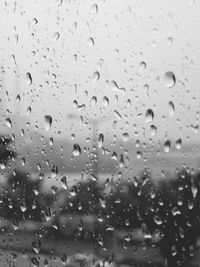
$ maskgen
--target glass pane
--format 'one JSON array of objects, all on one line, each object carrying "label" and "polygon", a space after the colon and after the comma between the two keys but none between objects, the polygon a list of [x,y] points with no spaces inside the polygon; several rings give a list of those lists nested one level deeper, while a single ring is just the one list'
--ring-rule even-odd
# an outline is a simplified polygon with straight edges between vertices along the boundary
[{"label": "glass pane", "polygon": [[200,27],[200,2],[196,0],[167,1],[153,0],[36,0],[0,1],[0,94],[0,180],[1,184],[0,205],[0,266],[92,266],[96,267],[125,265],[140,266],[198,266],[200,259],[199,251],[200,243],[200,211],[199,103],[200,93],[199,89],[200,49],[199,37]]}]

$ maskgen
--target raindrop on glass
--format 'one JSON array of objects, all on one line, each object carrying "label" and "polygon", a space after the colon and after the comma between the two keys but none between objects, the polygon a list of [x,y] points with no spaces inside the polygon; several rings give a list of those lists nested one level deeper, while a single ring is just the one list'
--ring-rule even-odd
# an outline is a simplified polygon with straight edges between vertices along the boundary
[{"label": "raindrop on glass", "polygon": [[168,153],[170,151],[171,143],[168,139],[164,144],[164,152]]},{"label": "raindrop on glass", "polygon": [[52,124],[52,117],[49,115],[45,115],[44,118],[45,124],[45,128],[47,132],[49,132]]},{"label": "raindrop on glass", "polygon": [[172,116],[174,115],[175,109],[174,103],[171,101],[168,103],[169,113],[169,115]]},{"label": "raindrop on glass", "polygon": [[81,149],[79,145],[78,144],[74,144],[73,147],[73,152],[72,150],[73,155],[77,157],[78,155],[79,157],[81,153]]},{"label": "raindrop on glass", "polygon": [[27,85],[31,85],[32,83],[32,77],[30,72],[27,72],[25,76],[25,80]]},{"label": "raindrop on glass", "polygon": [[180,138],[176,141],[175,145],[176,149],[179,149],[177,150],[181,149],[182,145],[182,140]]},{"label": "raindrop on glass", "polygon": [[170,71],[169,71],[165,73],[164,77],[164,81],[165,87],[170,88],[174,87],[176,83],[176,78],[174,73]]},{"label": "raindrop on glass", "polygon": [[154,114],[152,110],[153,109],[148,109],[146,112],[145,116],[146,120],[147,124],[148,123],[152,122],[154,118]]}]

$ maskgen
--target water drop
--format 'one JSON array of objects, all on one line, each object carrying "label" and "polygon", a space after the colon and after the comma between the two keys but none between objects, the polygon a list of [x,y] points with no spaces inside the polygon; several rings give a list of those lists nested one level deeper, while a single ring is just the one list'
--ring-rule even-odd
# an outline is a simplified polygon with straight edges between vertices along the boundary
[{"label": "water drop", "polygon": [[146,63],[145,62],[141,62],[139,67],[141,71],[145,69],[146,67]]},{"label": "water drop", "polygon": [[146,120],[147,124],[148,123],[152,122],[154,118],[154,114],[152,110],[153,109],[148,109],[146,112],[145,116]]},{"label": "water drop", "polygon": [[91,106],[94,107],[97,103],[97,97],[95,96],[93,96],[90,102]]},{"label": "water drop", "polygon": [[110,87],[111,85],[111,90],[119,92],[124,94],[125,92],[125,88],[120,88],[117,83],[117,82],[113,80],[112,82],[111,80]]},{"label": "water drop", "polygon": [[55,32],[53,35],[53,39],[54,41],[58,40],[60,36],[59,32]]},{"label": "water drop", "polygon": [[109,100],[105,95],[103,98],[103,104],[106,108],[109,104]]},{"label": "water drop", "polygon": [[45,128],[47,132],[49,132],[52,124],[52,117],[49,115],[45,115],[44,118],[45,124]]},{"label": "water drop", "polygon": [[73,152],[72,150],[73,155],[77,157],[78,155],[79,157],[81,153],[81,149],[79,145],[78,144],[74,144],[73,147]]},{"label": "water drop", "polygon": [[33,241],[32,244],[33,250],[34,250],[36,254],[40,254],[39,253],[41,246],[41,241],[38,239],[37,239]]},{"label": "water drop", "polygon": [[118,111],[116,110],[115,109],[114,114],[115,118],[120,121],[122,118],[122,117]]},{"label": "water drop", "polygon": [[177,252],[176,246],[172,246],[171,248],[172,256],[174,256],[178,253]]},{"label": "water drop", "polygon": [[93,38],[91,36],[88,40],[88,46],[90,47],[94,46],[94,42],[95,43]]},{"label": "water drop", "polygon": [[66,176],[64,176],[61,178],[62,186],[66,191],[68,187],[67,185],[67,181]]},{"label": "water drop", "polygon": [[100,74],[97,70],[96,73],[95,71],[92,77],[92,82],[95,84],[100,78]]},{"label": "water drop", "polygon": [[70,193],[71,196],[74,197],[77,195],[78,190],[76,185],[74,185],[71,190]]},{"label": "water drop", "polygon": [[168,139],[164,144],[164,152],[168,153],[170,151],[171,143]]},{"label": "water drop", "polygon": [[98,13],[98,5],[96,4],[92,4],[94,5],[91,5],[90,9],[90,13],[94,14]]},{"label": "water drop", "polygon": [[169,46],[171,46],[173,42],[173,38],[172,37],[168,37],[167,41]]},{"label": "water drop", "polygon": [[30,115],[32,110],[30,106],[27,108],[26,114],[27,112],[27,115]]},{"label": "water drop", "polygon": [[161,218],[159,217],[161,216],[155,215],[154,217],[154,221],[157,225],[161,225],[163,222]]},{"label": "water drop", "polygon": [[56,178],[56,177],[58,173],[58,167],[55,165],[54,164],[51,170],[51,174],[52,178]]},{"label": "water drop", "polygon": [[175,107],[173,102],[171,100],[168,104],[169,111],[169,115],[172,116],[174,115]]},{"label": "water drop", "polygon": [[12,123],[10,119],[11,118],[6,118],[5,123],[6,121],[6,125],[9,129],[10,128],[12,127]]},{"label": "water drop", "polygon": [[142,154],[141,151],[137,151],[136,156],[137,159],[141,159],[142,158]]},{"label": "water drop", "polygon": [[31,263],[33,267],[39,267],[40,264],[37,258],[35,257],[31,257]]},{"label": "water drop", "polygon": [[129,139],[129,134],[126,132],[122,134],[122,138],[124,142],[127,142]]},{"label": "water drop", "polygon": [[164,77],[164,81],[165,87],[170,88],[174,87],[176,83],[176,78],[173,72],[169,71],[165,73]]},{"label": "water drop", "polygon": [[32,77],[30,72],[27,72],[25,76],[25,80],[27,85],[31,85],[32,83]]},{"label": "water drop", "polygon": [[103,134],[99,134],[98,141],[98,145],[99,149],[102,148],[104,140],[104,135]]},{"label": "water drop", "polygon": [[176,142],[175,145],[176,149],[179,149],[177,150],[181,149],[182,145],[182,139],[179,138]]},{"label": "water drop", "polygon": [[152,136],[156,136],[155,135],[157,131],[157,127],[155,125],[151,125],[150,128],[150,133]]}]

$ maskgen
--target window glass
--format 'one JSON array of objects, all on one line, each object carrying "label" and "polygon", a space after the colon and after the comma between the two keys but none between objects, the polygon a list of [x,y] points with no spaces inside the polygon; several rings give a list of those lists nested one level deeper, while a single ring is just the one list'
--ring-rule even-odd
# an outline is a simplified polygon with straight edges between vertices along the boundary
[{"label": "window glass", "polygon": [[179,0],[175,1],[145,0],[2,0],[0,4],[0,181],[0,266],[91,266],[95,267],[127,265],[138,266],[198,266],[200,259],[199,251],[200,243],[200,166],[199,147],[200,47],[199,37],[200,29],[200,2],[196,0]]}]

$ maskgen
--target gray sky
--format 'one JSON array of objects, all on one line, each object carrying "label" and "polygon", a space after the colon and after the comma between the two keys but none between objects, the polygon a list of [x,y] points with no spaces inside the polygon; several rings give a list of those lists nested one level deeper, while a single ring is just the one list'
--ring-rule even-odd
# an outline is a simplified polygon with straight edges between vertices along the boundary
[{"label": "gray sky", "polygon": [[[52,115],[53,123],[49,134],[53,136],[59,132],[62,137],[69,137],[74,130],[78,138],[87,138],[89,126],[75,122],[73,127],[66,118],[66,114],[70,112],[91,117],[113,116],[118,121],[115,130],[112,126],[113,120],[109,121],[100,127],[103,132],[112,136],[116,134],[121,137],[124,132],[128,132],[131,138],[149,141],[149,137],[156,141],[164,142],[165,138],[175,140],[181,137],[186,144],[186,139],[193,141],[199,141],[199,101],[200,93],[199,86],[200,78],[199,74],[200,64],[199,52],[200,46],[199,34],[200,30],[200,2],[188,0],[170,0],[166,1],[154,0],[103,0],[93,1],[37,0],[33,1],[19,0],[15,6],[15,1],[0,2],[0,15],[1,19],[0,30],[1,47],[0,52],[1,61],[6,71],[5,89],[8,91],[11,103],[4,99],[4,107],[15,113],[17,109],[24,117],[29,105],[33,109],[30,117],[31,127],[38,125],[40,131],[45,133],[44,120],[44,115]],[[14,104],[16,96],[14,70],[16,69],[15,61],[18,67],[20,81],[19,84],[21,100],[19,104]],[[177,79],[174,87],[168,87],[165,75],[167,71],[172,71]],[[146,122],[145,114],[147,109],[152,109],[155,117],[152,121]],[[153,123],[157,128],[157,133],[152,137],[150,127]],[[26,78],[26,73],[30,73],[32,78],[32,85]],[[105,106],[104,95],[109,99],[109,105]],[[175,111],[171,111],[170,101],[174,103]],[[79,111],[79,106],[85,105],[85,109]],[[116,82],[119,88],[114,87],[112,80]],[[115,110],[121,115],[120,119]],[[73,102],[77,100],[77,107]],[[95,96],[98,101],[95,105]]]}]

